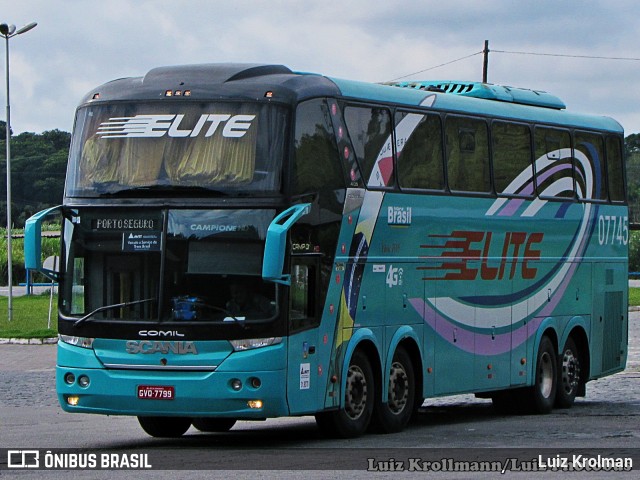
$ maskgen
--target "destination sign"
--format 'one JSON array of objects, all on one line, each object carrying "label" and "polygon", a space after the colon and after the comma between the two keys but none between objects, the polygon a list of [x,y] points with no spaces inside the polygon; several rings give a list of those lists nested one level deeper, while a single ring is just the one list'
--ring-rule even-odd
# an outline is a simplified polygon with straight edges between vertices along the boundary
[{"label": "destination sign", "polygon": [[98,218],[92,220],[91,224],[93,230],[159,230],[159,222],[157,219],[133,218]]}]

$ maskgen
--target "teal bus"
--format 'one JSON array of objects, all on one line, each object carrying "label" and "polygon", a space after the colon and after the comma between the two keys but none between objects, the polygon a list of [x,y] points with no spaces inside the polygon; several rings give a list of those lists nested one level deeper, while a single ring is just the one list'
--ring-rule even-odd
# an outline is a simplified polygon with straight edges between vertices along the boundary
[{"label": "teal bus", "polygon": [[[63,204],[32,216],[26,227],[26,268],[45,272],[59,282],[56,393],[65,412],[136,416],[148,435],[178,438],[192,426],[204,432],[227,431],[239,420],[261,420],[272,417],[314,415],[321,431],[340,437],[403,430],[425,399],[463,393],[491,399],[497,410],[543,413],[570,407],[591,380],[624,370],[627,354],[627,283],[629,230],[621,126],[610,118],[570,113],[560,99],[545,92],[471,82],[364,83],[293,71],[279,64],[208,64],[155,68],[142,77],[118,79],[89,91],[76,111]],[[42,222],[52,215],[62,219],[60,271],[42,269],[40,235]]]}]

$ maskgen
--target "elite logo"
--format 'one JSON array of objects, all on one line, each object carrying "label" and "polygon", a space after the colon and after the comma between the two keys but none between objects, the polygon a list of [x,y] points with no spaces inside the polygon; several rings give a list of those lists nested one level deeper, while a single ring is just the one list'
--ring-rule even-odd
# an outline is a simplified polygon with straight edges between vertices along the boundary
[{"label": "elite logo", "polygon": [[133,117],[113,117],[99,125],[96,134],[101,138],[158,138],[166,135],[177,138],[196,137],[205,131],[204,137],[211,137],[222,124],[222,136],[229,138],[241,138],[247,133],[257,115],[202,114],[192,129],[181,129],[180,126],[185,114],[160,114],[158,115],[137,115]]}]

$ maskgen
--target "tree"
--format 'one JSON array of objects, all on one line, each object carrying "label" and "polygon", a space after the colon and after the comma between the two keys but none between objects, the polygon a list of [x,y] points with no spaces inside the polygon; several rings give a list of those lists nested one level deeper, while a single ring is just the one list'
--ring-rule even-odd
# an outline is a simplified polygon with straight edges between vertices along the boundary
[{"label": "tree", "polygon": [[630,135],[625,138],[625,153],[628,155],[635,153],[640,153],[640,134],[636,133]]},{"label": "tree", "polygon": [[[12,214],[12,227],[22,227],[27,218],[42,209],[62,203],[66,167],[70,141],[70,133],[61,131],[56,129],[38,134],[27,132],[12,137],[11,142]],[[0,160],[2,167],[0,174],[6,177],[6,143],[4,135],[6,123],[0,121]],[[6,182],[0,182],[0,195],[2,199],[6,199]],[[6,218],[6,201],[0,203],[0,218]]]}]

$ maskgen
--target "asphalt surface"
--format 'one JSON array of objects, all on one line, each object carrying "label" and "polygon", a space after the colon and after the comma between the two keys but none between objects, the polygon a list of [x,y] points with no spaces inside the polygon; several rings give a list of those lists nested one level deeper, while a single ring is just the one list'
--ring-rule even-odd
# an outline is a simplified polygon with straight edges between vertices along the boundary
[{"label": "asphalt surface", "polygon": [[[391,435],[371,435],[349,440],[327,440],[320,435],[312,417],[270,419],[265,422],[238,422],[231,432],[224,434],[204,434],[191,428],[183,438],[176,440],[153,439],[143,433],[134,418],[118,416],[112,417],[65,413],[59,408],[55,392],[56,345],[0,345],[0,454],[4,448],[81,448],[125,452],[149,451],[157,455],[162,451],[183,469],[127,472],[119,471],[46,471],[20,472],[0,470],[0,478],[74,478],[110,479],[134,475],[138,478],[295,478],[315,479],[330,478],[399,478],[435,475],[416,472],[372,472],[348,470],[332,470],[334,456],[355,455],[367,448],[383,458],[411,449],[436,449],[446,447],[449,455],[452,451],[469,452],[480,448],[484,452],[501,452],[508,447],[508,456],[516,449],[537,455],[546,448],[599,449],[610,454],[625,452],[640,452],[640,312],[630,312],[629,351],[626,371],[588,383],[586,397],[577,399],[573,408],[539,416],[499,416],[492,410],[490,401],[477,399],[472,395],[462,395],[428,400],[414,423],[403,432]],[[578,479],[636,478],[639,460],[634,472],[527,472],[502,475],[498,473],[436,475],[436,478],[556,478],[560,475]],[[299,462],[315,460],[317,464],[307,463],[311,470],[260,470],[260,466],[272,460],[275,450],[291,455],[301,452]],[[184,464],[195,455],[203,455],[203,462],[215,458],[227,466],[224,470],[192,471]],[[227,470],[235,462],[249,471]],[[320,464],[324,469],[314,470]]]}]

